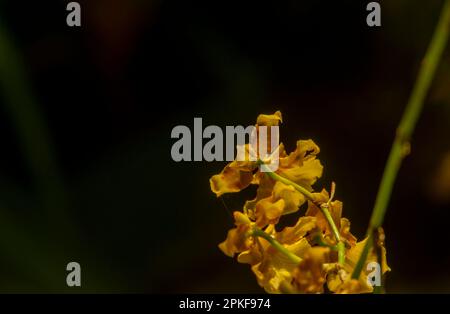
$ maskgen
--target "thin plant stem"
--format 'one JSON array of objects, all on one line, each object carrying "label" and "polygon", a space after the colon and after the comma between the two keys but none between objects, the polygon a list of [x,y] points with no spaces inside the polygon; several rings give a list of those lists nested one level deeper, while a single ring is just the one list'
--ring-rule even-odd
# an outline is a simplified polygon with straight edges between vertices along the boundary
[{"label": "thin plant stem", "polygon": [[[287,185],[291,185],[292,186],[298,191],[304,195],[307,199],[311,201],[315,201],[315,199],[312,193],[305,188],[286,178],[281,176],[274,172],[269,171],[265,173],[273,179],[277,181],[279,181]],[[261,167],[266,167],[263,165],[261,165]]]},{"label": "thin plant stem", "polygon": [[301,258],[291,252],[285,247],[270,235],[263,231],[259,229],[254,229],[251,234],[254,236],[263,238],[264,239],[270,243],[273,247],[286,256],[291,261],[296,264],[298,264],[301,262]]},{"label": "thin plant stem", "polygon": [[342,265],[344,264],[345,260],[345,246],[343,242],[341,240],[340,234],[334,221],[328,209],[328,206],[323,206],[327,204],[322,204],[320,208],[328,223],[337,242],[337,246],[336,247],[338,251],[338,263]]},{"label": "thin plant stem", "polygon": [[[260,167],[265,167],[266,174],[273,179],[281,182],[287,185],[293,186],[297,191],[303,194],[306,198],[312,202],[318,207],[319,207],[324,216],[331,228],[334,236],[338,245],[337,244],[338,254],[338,260],[340,264],[343,264],[345,259],[345,245],[341,241],[339,232],[333,220],[329,211],[328,211],[328,204],[320,204],[315,199],[314,195],[305,188],[278,174],[270,171],[268,167],[267,167],[262,163],[260,163]],[[327,205],[327,206],[323,206],[323,205]]]},{"label": "thin plant stem", "polygon": [[320,246],[327,247],[331,249],[332,250],[337,251],[338,249],[336,245],[331,245],[327,243],[324,241],[322,233],[318,233],[317,235],[313,237],[314,241]]},{"label": "thin plant stem", "polygon": [[326,219],[329,224],[333,234],[337,242],[340,242],[341,240],[339,232],[332,218],[327,206],[320,206],[320,208]]},{"label": "thin plant stem", "polygon": [[337,245],[338,255],[338,262],[340,265],[344,265],[345,261],[345,246],[344,242],[340,241]]},{"label": "thin plant stem", "polygon": [[368,239],[351,277],[355,279],[359,278],[364,265],[370,250],[373,245],[374,232],[382,225],[398,172],[404,158],[409,154],[410,146],[410,139],[423,108],[425,98],[428,92],[443,54],[449,36],[450,20],[450,0],[446,0],[442,9],[440,18],[427,51],[421,65],[419,73],[411,95],[397,130],[395,139],[392,146],[379,188],[371,218],[367,232]]}]

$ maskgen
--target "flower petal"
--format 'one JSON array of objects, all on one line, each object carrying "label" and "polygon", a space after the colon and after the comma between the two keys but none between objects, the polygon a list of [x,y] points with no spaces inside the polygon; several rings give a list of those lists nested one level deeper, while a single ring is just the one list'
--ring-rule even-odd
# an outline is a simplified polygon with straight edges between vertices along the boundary
[{"label": "flower petal", "polygon": [[324,288],[324,284],[326,281],[326,273],[323,266],[329,258],[330,249],[323,247],[312,247],[304,254],[303,259],[293,273],[294,283],[293,285],[296,290],[301,293],[322,293]]},{"label": "flower petal", "polygon": [[270,115],[260,114],[257,119],[257,125],[262,126],[275,126],[279,125],[280,122],[282,122],[282,115],[280,111],[276,111],[275,113]]},{"label": "flower petal", "polygon": [[249,186],[253,179],[253,174],[252,172],[254,168],[253,163],[249,162],[246,163],[233,161],[224,168],[220,174],[212,176],[210,180],[210,184],[211,190],[216,194],[217,198],[226,193],[238,192],[244,189]]},{"label": "flower petal", "polygon": [[277,234],[276,237],[279,242],[287,244],[292,244],[298,241],[302,238],[309,232],[315,228],[316,228],[316,217],[306,217],[304,216],[299,218],[295,226],[291,227],[287,227]]}]

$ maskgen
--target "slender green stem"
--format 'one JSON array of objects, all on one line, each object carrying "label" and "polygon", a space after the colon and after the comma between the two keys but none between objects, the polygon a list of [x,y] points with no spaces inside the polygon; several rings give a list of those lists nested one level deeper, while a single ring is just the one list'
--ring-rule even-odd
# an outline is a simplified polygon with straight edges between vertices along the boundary
[{"label": "slender green stem", "polygon": [[398,128],[384,172],[379,188],[367,233],[368,239],[352,275],[355,279],[359,277],[373,243],[373,234],[376,229],[382,225],[398,171],[404,158],[409,152],[409,142],[418,119],[422,111],[424,101],[432,82],[437,68],[441,59],[448,39],[450,24],[450,0],[446,0],[442,9],[441,16],[428,49],[424,58],[412,93]]},{"label": "slender green stem", "polygon": [[338,251],[338,249],[337,245],[331,245],[325,242],[324,240],[321,232],[320,232],[315,236],[313,237],[314,241],[320,246],[327,247],[331,249],[331,250]]},{"label": "slender green stem", "polygon": [[277,181],[279,181],[287,185],[291,185],[292,186],[298,191],[303,194],[306,198],[312,201],[315,201],[314,196],[312,193],[305,188],[286,178],[281,176],[274,172],[271,172],[269,168],[263,164],[262,163],[259,167],[264,168],[266,174],[273,179]]},{"label": "slender green stem", "polygon": [[[352,276],[353,279],[358,279],[360,276],[364,266],[372,244],[373,242],[373,232],[371,232],[368,237],[366,244],[363,249],[363,250],[353,271]],[[367,244],[370,243],[370,245]]]},{"label": "slender green stem", "polygon": [[332,232],[337,242],[338,258],[338,263],[342,265],[344,264],[345,260],[345,246],[343,242],[341,240],[339,231],[328,209],[328,206],[323,206],[327,204],[322,204],[322,206],[320,206],[320,208],[328,223],[332,230]]},{"label": "slender green stem", "polygon": [[263,168],[268,176],[277,181],[279,181],[287,185],[293,186],[296,190],[304,195],[307,199],[311,201],[320,208],[332,230],[333,234],[335,238],[338,243],[337,247],[338,251],[338,259],[340,264],[343,264],[345,259],[345,245],[341,241],[339,231],[336,226],[332,218],[327,206],[322,206],[322,204],[318,204],[315,199],[313,194],[303,187],[280,175],[274,172],[271,172],[268,167],[267,167],[262,163],[260,163],[260,167]]},{"label": "slender green stem", "polygon": [[255,236],[260,237],[264,239],[269,242],[272,246],[287,257],[294,263],[297,264],[301,262],[301,258],[291,252],[285,247],[270,235],[263,231],[259,229],[255,229],[252,231],[252,235]]},{"label": "slender green stem", "polygon": [[345,246],[344,242],[340,241],[337,245],[338,253],[338,262],[340,265],[344,265],[345,261]]},{"label": "slender green stem", "polygon": [[338,263],[342,265],[345,263],[345,246],[344,242],[340,241],[337,245],[330,245],[323,240],[321,233],[315,237],[314,238],[315,242],[320,246],[327,247],[334,251],[337,251],[338,253]]},{"label": "slender green stem", "polygon": [[332,230],[332,232],[337,242],[340,242],[341,240],[339,231],[336,226],[332,217],[327,207],[328,206],[320,206],[320,208],[326,219]]}]

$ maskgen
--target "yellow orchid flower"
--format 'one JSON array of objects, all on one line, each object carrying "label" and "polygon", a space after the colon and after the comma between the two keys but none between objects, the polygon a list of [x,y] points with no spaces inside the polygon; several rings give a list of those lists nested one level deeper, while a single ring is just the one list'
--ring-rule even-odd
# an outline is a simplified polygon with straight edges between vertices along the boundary
[{"label": "yellow orchid flower", "polygon": [[[324,189],[319,193],[313,193],[315,198],[318,201],[314,202],[308,201],[308,208],[304,216],[311,216],[317,218],[317,224],[319,228],[323,231],[323,237],[328,240],[329,239],[333,239],[333,234],[330,225],[327,220],[323,213],[316,204],[317,202],[321,203],[325,203],[329,198],[329,193]],[[343,202],[336,200],[329,203],[328,209],[333,220],[336,226],[340,232],[341,239],[345,240],[348,245],[353,246],[356,244],[356,237],[350,233],[350,221],[346,218],[342,218]]]},{"label": "yellow orchid flower", "polygon": [[[211,190],[219,197],[226,193],[238,192],[252,185],[257,185],[256,197],[245,202],[242,212],[234,212],[235,228],[229,230],[226,240],[219,244],[219,248],[228,256],[233,257],[237,254],[237,261],[250,265],[259,285],[268,293],[323,293],[326,285],[329,291],[336,293],[363,293],[372,292],[373,288],[367,280],[369,273],[365,268],[358,279],[352,279],[352,275],[362,251],[368,240],[358,241],[350,231],[350,221],[342,216],[343,202],[334,199],[335,183],[332,184],[331,195],[324,189],[319,193],[313,191],[313,186],[322,175],[323,167],[316,157],[321,149],[311,140],[299,140],[293,153],[287,154],[282,143],[278,146],[279,168],[271,172],[260,171],[266,162],[262,160],[252,161],[248,160],[231,162],[221,172],[210,179]],[[384,234],[380,231],[376,248],[372,248],[364,266],[371,262],[380,261],[383,275],[390,270],[386,261],[386,251],[384,245]],[[278,231],[282,215],[297,213],[301,206],[307,202],[307,209],[294,226],[287,226]],[[278,111],[271,115],[259,115],[257,119],[257,131],[260,126],[277,126],[282,120],[282,114]],[[246,156],[250,156],[250,144],[245,144],[243,148]]]},{"label": "yellow orchid flower", "polygon": [[[352,279],[351,276],[363,249],[369,238],[365,238],[365,239],[357,243],[346,252],[346,260],[342,268],[329,274],[327,283],[330,291],[338,293],[369,293],[373,291],[373,287],[369,284],[367,279],[370,272],[364,267],[360,275],[359,279]],[[383,275],[391,269],[387,264],[386,257],[386,251],[383,243],[379,243],[381,254],[380,258],[377,255],[374,248],[372,247],[364,266],[372,262],[378,262],[381,258],[381,275]]]},{"label": "yellow orchid flower", "polygon": [[320,162],[316,157],[320,150],[318,146],[311,140],[299,140],[297,143],[296,150],[287,156],[285,157],[280,157],[280,164],[277,173],[293,182],[298,184],[310,191],[312,191],[312,185],[322,176],[323,168]]},{"label": "yellow orchid flower", "polygon": [[292,285],[295,293],[323,293],[324,289],[324,284],[326,281],[326,271],[323,265],[329,261],[330,248],[322,247],[313,247],[306,251],[300,264],[294,269],[293,276],[294,280]]},{"label": "yellow orchid flower", "polygon": [[245,162],[233,161],[224,168],[221,173],[212,177],[210,181],[211,190],[219,197],[225,193],[229,193],[238,192],[248,187],[253,180],[253,172],[257,167],[256,162]]},{"label": "yellow orchid flower", "polygon": [[[293,279],[293,271],[298,265],[281,252],[272,247],[268,247],[264,254],[261,262],[252,266],[252,270],[254,273],[260,286],[263,287],[266,292],[271,293],[281,293],[281,289],[284,283],[289,284]],[[297,242],[284,246],[287,250],[299,257],[302,258],[310,246],[306,238],[300,238]]]},{"label": "yellow orchid flower", "polygon": [[[254,179],[254,172],[258,166],[258,162],[251,160],[250,156],[251,156],[250,150],[252,149],[249,144],[243,146],[245,160],[241,161],[234,160],[225,167],[220,174],[214,175],[210,180],[211,190],[216,194],[217,198],[226,193],[232,193],[241,191],[250,185]],[[257,131],[259,126],[277,126],[282,121],[281,112],[278,111],[271,115],[259,115],[257,119],[257,125],[256,123]],[[270,138],[271,134],[269,132],[267,142],[270,143]],[[252,152],[257,156],[259,152]]]},{"label": "yellow orchid flower", "polygon": [[245,214],[237,211],[233,213],[235,221],[236,228],[229,230],[226,240],[219,244],[219,247],[226,256],[233,257],[236,253],[240,253],[244,251],[249,250],[254,243],[252,238],[247,235],[251,231],[254,224]]}]

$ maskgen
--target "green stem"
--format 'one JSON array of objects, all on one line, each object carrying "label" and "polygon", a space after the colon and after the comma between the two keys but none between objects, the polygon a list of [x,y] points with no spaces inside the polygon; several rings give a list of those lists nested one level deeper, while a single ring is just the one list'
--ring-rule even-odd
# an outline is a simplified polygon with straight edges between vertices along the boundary
[{"label": "green stem", "polygon": [[402,161],[409,151],[409,141],[422,111],[424,101],[432,82],[441,59],[448,39],[450,24],[450,0],[446,0],[443,7],[440,18],[432,39],[422,63],[414,88],[398,128],[384,172],[379,188],[367,233],[368,239],[352,275],[355,279],[359,277],[373,243],[373,234],[376,229],[382,225],[393,188]]},{"label": "green stem", "polygon": [[342,265],[345,263],[345,246],[344,242],[340,241],[337,245],[330,245],[324,241],[320,232],[320,234],[315,237],[314,239],[316,243],[320,246],[327,247],[334,251],[337,251],[338,253],[338,263]]},{"label": "green stem", "polygon": [[328,209],[328,206],[322,206],[326,204],[323,204],[320,208],[332,230],[332,232],[337,242],[338,258],[338,263],[342,265],[344,264],[345,260],[345,246],[343,242],[341,240],[339,231]]},{"label": "green stem", "polygon": [[313,194],[305,188],[286,178],[279,175],[274,172],[271,172],[269,168],[263,164],[262,163],[259,167],[264,168],[266,174],[273,179],[277,181],[279,181],[287,185],[291,185],[292,186],[298,191],[304,195],[307,199],[314,202],[315,200]]},{"label": "green stem", "polygon": [[287,185],[293,186],[296,190],[304,195],[307,199],[311,201],[320,208],[332,230],[333,234],[335,238],[338,243],[337,247],[338,249],[338,260],[340,264],[343,264],[345,259],[345,245],[341,241],[339,231],[336,226],[327,207],[317,203],[315,199],[313,194],[303,187],[282,176],[270,171],[269,168],[262,163],[260,163],[260,167],[263,168],[268,176],[277,181],[279,181]]},{"label": "green stem", "polygon": [[270,235],[263,231],[259,229],[254,229],[252,233],[253,236],[261,237],[267,241],[276,249],[290,259],[293,263],[298,264],[301,262],[301,258],[291,252],[280,243],[276,240]]},{"label": "green stem", "polygon": [[340,265],[344,265],[345,261],[345,246],[344,242],[340,241],[337,245],[338,253],[338,262]]},{"label": "green stem", "polygon": [[321,232],[320,232],[315,236],[313,237],[314,241],[320,246],[327,247],[331,249],[331,250],[338,251],[338,249],[337,245],[331,245],[325,242],[324,240]]},{"label": "green stem", "polygon": [[325,206],[320,206],[320,208],[326,219],[332,230],[332,232],[337,242],[339,242],[341,241],[339,232],[329,211],[327,207]]}]

